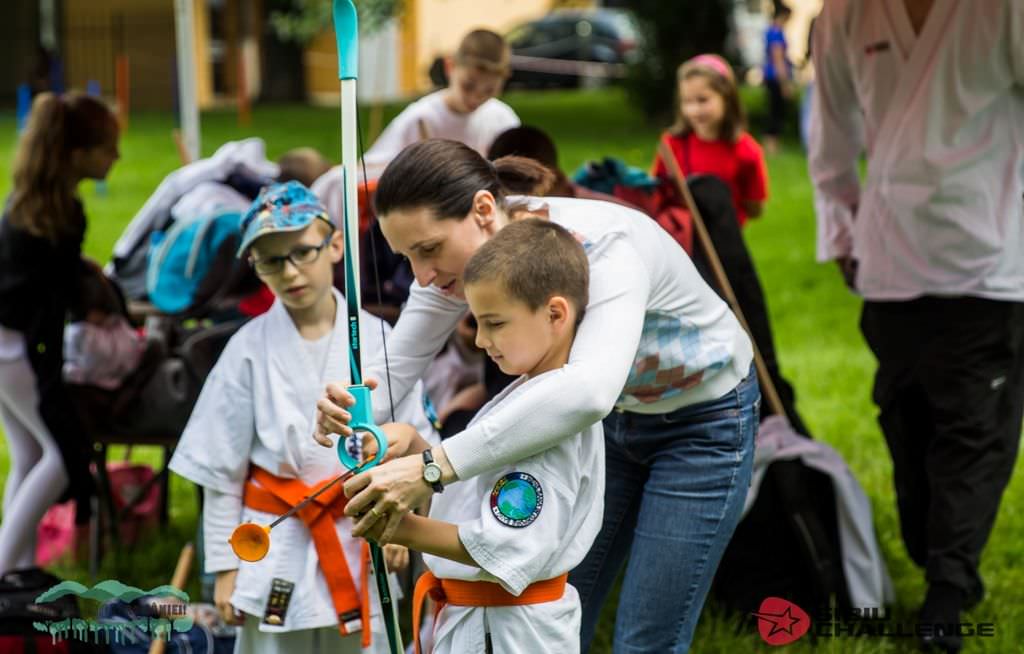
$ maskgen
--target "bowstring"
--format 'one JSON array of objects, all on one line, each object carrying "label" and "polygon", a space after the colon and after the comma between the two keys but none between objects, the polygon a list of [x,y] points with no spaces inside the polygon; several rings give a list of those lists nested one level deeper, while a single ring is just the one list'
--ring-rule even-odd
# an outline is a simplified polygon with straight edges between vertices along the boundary
[{"label": "bowstring", "polygon": [[[388,352],[384,325],[385,320],[381,317],[380,325],[386,375],[391,422],[396,422],[395,407],[391,382]],[[364,149],[359,112],[357,104],[356,117],[356,126],[358,149],[358,159],[362,170],[364,197],[366,202],[370,204],[370,196],[364,154]],[[374,225],[370,224],[369,235],[371,255],[378,305],[383,307],[382,289],[381,285],[374,230]],[[378,217],[374,214],[374,222],[379,222]]]}]

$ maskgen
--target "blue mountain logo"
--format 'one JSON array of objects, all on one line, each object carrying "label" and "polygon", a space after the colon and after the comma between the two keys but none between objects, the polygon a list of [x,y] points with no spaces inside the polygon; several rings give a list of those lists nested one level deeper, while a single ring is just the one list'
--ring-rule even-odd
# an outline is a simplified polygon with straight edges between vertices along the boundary
[{"label": "blue mountain logo", "polygon": [[58,621],[34,622],[33,627],[38,631],[50,634],[54,642],[70,637],[88,642],[91,633],[95,642],[124,643],[151,638],[170,639],[172,631],[187,632],[193,627],[193,617],[183,614],[190,598],[188,594],[169,585],[164,585],[145,591],[122,583],[116,580],[104,580],[89,588],[77,582],[65,581],[45,591],[36,598],[35,604],[45,604],[69,595],[103,603],[113,600],[129,603],[143,597],[173,597],[185,604],[172,605],[173,612],[182,617],[171,620],[165,617],[141,617],[133,620],[116,622],[86,620],[78,618],[69,618]]},{"label": "blue mountain logo", "polygon": [[35,599],[36,604],[51,602],[67,595],[74,595],[78,597],[104,602],[111,600],[117,600],[125,602],[131,602],[141,597],[152,596],[173,596],[187,603],[189,599],[188,594],[169,585],[159,586],[148,591],[144,591],[138,588],[126,585],[116,580],[106,580],[98,583],[90,589],[81,584],[73,581],[65,581],[49,589]]}]

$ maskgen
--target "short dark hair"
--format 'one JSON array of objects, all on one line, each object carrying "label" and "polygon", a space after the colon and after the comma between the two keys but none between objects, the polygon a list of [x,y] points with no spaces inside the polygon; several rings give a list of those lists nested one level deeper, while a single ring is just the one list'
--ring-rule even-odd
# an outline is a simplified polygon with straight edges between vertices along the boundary
[{"label": "short dark hair", "polygon": [[485,281],[497,281],[514,298],[524,303],[533,311],[539,309],[554,295],[565,297],[576,310],[576,325],[581,321],[589,299],[589,263],[582,244],[565,228],[549,221],[536,218],[528,218],[512,222],[500,230],[476,251],[467,263],[463,277],[466,286]]},{"label": "short dark hair", "polygon": [[553,141],[544,131],[536,127],[527,125],[522,125],[502,132],[491,145],[488,151],[487,158],[493,160],[506,156],[522,156],[537,161],[554,171],[559,170],[557,150]]},{"label": "short dark hair", "polygon": [[453,61],[457,65],[478,68],[495,74],[508,75],[510,68],[510,49],[504,38],[491,30],[479,29],[470,32],[463,38],[453,57]]}]

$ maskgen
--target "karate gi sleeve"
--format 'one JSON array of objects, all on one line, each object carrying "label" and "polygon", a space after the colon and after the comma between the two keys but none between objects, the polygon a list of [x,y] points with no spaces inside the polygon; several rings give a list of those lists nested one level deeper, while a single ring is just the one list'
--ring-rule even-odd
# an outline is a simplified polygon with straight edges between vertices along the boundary
[{"label": "karate gi sleeve", "polygon": [[622,238],[617,237],[591,259],[590,300],[566,365],[544,376],[522,392],[504,402],[464,431],[445,440],[442,446],[459,479],[467,479],[528,458],[583,430],[604,417],[613,409],[622,391],[638,350],[650,288],[646,269],[635,249]]},{"label": "karate gi sleeve", "polygon": [[255,437],[252,359],[244,355],[240,331],[229,342],[207,379],[204,385],[170,463],[171,470],[205,488],[241,497],[248,472],[251,451]]},{"label": "karate gi sleeve", "polygon": [[576,471],[558,473],[534,458],[492,475],[492,491],[479,498],[479,518],[458,524],[459,539],[477,564],[513,595],[519,595],[529,585],[545,578],[563,549],[561,543],[572,527],[572,514],[578,495],[579,479],[572,476]]},{"label": "karate gi sleeve", "polygon": [[818,227],[817,240],[817,257],[820,262],[852,255],[852,228],[856,206],[859,202],[860,184],[858,173],[858,159],[864,147],[862,122],[849,57],[850,50],[845,38],[838,8],[826,4],[816,23],[814,32],[813,55],[816,76],[809,131],[809,171],[813,183]]},{"label": "karate gi sleeve", "polygon": [[241,496],[220,492],[208,487],[203,489],[203,544],[205,573],[214,573],[232,570],[239,568],[239,560],[228,541],[234,530],[241,522],[243,502]]}]

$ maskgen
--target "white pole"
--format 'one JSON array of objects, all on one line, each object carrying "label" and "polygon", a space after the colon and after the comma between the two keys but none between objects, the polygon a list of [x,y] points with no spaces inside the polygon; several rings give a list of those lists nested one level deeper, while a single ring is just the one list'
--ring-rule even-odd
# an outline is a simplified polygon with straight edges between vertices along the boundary
[{"label": "white pole", "polygon": [[195,40],[194,29],[193,0],[175,0],[175,14],[179,112],[181,133],[186,151],[192,161],[198,160],[200,155],[200,140],[199,117],[196,82]]}]

